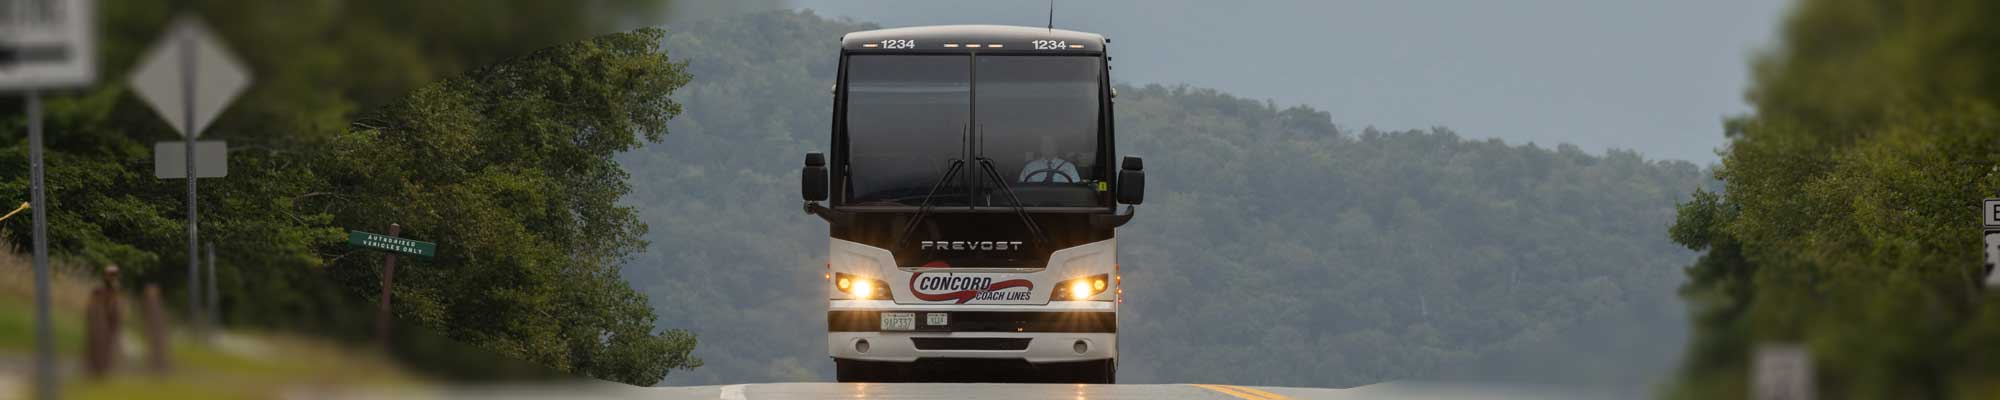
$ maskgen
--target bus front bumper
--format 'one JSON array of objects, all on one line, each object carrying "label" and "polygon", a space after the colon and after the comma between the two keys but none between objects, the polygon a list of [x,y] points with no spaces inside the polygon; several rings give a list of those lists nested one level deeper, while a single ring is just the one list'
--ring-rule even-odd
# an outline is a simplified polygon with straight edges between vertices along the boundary
[{"label": "bus front bumper", "polygon": [[[833,358],[883,362],[914,362],[921,359],[1016,359],[1038,364],[1112,359],[1117,357],[1115,312],[1099,311],[938,311],[929,307],[917,310],[833,310],[828,313],[828,337],[829,355]],[[882,330],[881,313],[914,313],[918,324],[916,330]],[[946,324],[937,327],[927,324],[931,313],[946,313]]]}]

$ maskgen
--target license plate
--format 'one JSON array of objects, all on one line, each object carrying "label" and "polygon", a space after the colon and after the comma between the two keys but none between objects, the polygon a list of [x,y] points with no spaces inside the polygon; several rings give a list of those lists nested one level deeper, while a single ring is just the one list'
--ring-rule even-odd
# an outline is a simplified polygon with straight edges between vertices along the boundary
[{"label": "license plate", "polygon": [[908,331],[916,329],[916,317],[915,313],[905,312],[886,312],[880,314],[880,329],[884,331]]},{"label": "license plate", "polygon": [[948,325],[948,313],[938,312],[926,313],[926,326],[944,326]]}]

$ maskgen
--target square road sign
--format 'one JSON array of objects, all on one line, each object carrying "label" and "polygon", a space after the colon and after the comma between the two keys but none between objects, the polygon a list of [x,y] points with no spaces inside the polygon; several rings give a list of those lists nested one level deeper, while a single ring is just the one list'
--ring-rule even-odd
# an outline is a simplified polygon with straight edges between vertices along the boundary
[{"label": "square road sign", "polygon": [[[156,177],[162,179],[175,179],[184,178],[186,174],[186,153],[185,142],[174,141],[172,142],[157,142],[154,147],[154,164]],[[196,178],[217,178],[227,176],[228,172],[226,141],[196,141]]]},{"label": "square road sign", "polygon": [[48,89],[89,85],[96,78],[92,3],[87,0],[0,0],[0,91],[27,89]]},{"label": "square road sign", "polygon": [[1984,200],[1981,209],[1982,224],[1988,228],[2000,228],[2000,198],[1990,198]]}]

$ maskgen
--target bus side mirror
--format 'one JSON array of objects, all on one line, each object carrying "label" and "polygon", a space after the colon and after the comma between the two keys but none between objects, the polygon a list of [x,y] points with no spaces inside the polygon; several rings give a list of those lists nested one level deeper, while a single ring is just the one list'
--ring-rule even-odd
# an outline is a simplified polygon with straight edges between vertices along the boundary
[{"label": "bus side mirror", "polygon": [[1122,161],[1122,166],[1118,175],[1117,188],[1117,203],[1137,205],[1142,203],[1144,198],[1145,180],[1143,169],[1143,158],[1135,156],[1125,156]]},{"label": "bus side mirror", "polygon": [[828,196],[828,179],[825,159],[823,154],[818,152],[808,152],[805,157],[801,178],[802,197],[804,201],[813,202],[826,200]]}]

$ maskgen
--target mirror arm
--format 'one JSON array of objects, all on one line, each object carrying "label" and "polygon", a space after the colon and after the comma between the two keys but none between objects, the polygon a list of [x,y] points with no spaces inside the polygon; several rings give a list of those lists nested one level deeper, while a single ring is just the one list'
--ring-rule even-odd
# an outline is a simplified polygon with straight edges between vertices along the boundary
[{"label": "mirror arm", "polygon": [[804,202],[804,213],[817,216],[832,225],[839,225],[851,223],[854,213],[838,211],[824,206],[817,202]]},{"label": "mirror arm", "polygon": [[1106,229],[1119,227],[1129,222],[1136,214],[1136,210],[1135,206],[1127,205],[1123,213],[1117,214],[1092,214],[1090,220],[1092,225],[1098,229]]}]

